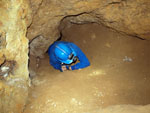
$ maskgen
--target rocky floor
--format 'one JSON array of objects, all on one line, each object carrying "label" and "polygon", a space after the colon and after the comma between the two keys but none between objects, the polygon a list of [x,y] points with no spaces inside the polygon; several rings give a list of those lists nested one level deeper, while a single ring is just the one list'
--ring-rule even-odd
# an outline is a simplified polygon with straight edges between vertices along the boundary
[{"label": "rocky floor", "polygon": [[[63,31],[63,36],[62,40],[70,41],[73,42],[79,46],[87,56],[91,62],[91,66],[81,70],[61,72],[52,68],[49,64],[48,54],[46,54],[44,59],[40,59],[39,68],[35,69],[36,75],[32,80],[32,86],[30,89],[30,93],[27,105],[23,113],[101,113],[107,113],[111,110],[111,113],[119,113],[125,111],[127,111],[123,113],[150,113],[150,107],[141,108],[141,106],[136,105],[146,105],[150,104],[150,68],[150,41],[142,40],[124,35],[119,34],[104,27],[94,24],[87,24],[85,25],[74,25],[66,27]],[[34,62],[30,67],[36,65]],[[35,60],[31,58],[30,61]],[[109,107],[114,106],[116,107]]]}]

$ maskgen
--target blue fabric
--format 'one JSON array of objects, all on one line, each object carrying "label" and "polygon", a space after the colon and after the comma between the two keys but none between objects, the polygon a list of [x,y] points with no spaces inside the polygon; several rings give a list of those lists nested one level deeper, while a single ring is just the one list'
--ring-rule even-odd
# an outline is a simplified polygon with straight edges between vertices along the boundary
[{"label": "blue fabric", "polygon": [[[90,65],[90,63],[88,59],[78,46],[77,46],[73,43],[62,41],[58,41],[54,42],[49,48],[48,51],[50,62],[50,63],[54,68],[59,70],[62,71],[61,69],[61,65],[62,66],[60,61],[55,57],[54,52],[55,48],[57,44],[62,43],[67,44],[76,54],[76,55],[78,58],[80,62],[72,66],[71,67],[72,70],[81,69],[86,67]],[[68,65],[67,68],[69,68]]]}]

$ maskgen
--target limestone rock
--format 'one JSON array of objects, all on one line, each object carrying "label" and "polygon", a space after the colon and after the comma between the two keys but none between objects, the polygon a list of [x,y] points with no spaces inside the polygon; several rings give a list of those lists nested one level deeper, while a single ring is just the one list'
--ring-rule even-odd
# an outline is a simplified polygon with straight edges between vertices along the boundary
[{"label": "limestone rock", "polygon": [[25,105],[27,99],[28,93],[28,89],[27,85],[26,80],[25,80],[21,78],[15,78],[11,79],[6,82],[0,81],[0,112],[3,113],[22,113],[22,111]]},{"label": "limestone rock", "polygon": [[150,13],[149,15],[150,9],[150,1],[146,0],[133,0],[135,1],[127,0],[75,0],[31,0],[30,3],[32,8],[33,20],[31,25],[28,30],[28,34],[27,37],[31,40],[39,35],[41,35],[47,39],[49,43],[45,44],[45,48],[41,48],[43,52],[43,53],[47,50],[46,48],[55,40],[59,37],[59,32],[60,23],[64,20],[66,19],[71,22],[80,24],[92,22],[102,24],[116,30],[136,37],[145,39],[149,39],[150,35]]},{"label": "limestone rock", "polygon": [[0,76],[2,77],[6,77],[10,74],[13,74],[15,65],[16,65],[15,61],[6,61],[6,59],[0,67]]},{"label": "limestone rock", "polygon": [[31,40],[29,47],[30,45],[30,55],[38,57],[43,58],[43,48],[45,51],[48,47],[45,45],[49,45],[50,42],[49,42],[47,38],[44,38],[44,37],[40,35],[40,36],[35,37],[32,41]]},{"label": "limestone rock", "polygon": [[[28,4],[27,0],[0,0],[0,15],[1,13],[0,20],[0,61],[1,77],[6,77],[5,79],[1,80],[0,81],[0,112],[3,113],[8,113],[12,112],[17,113],[21,113],[25,104],[28,93],[27,86],[28,88],[28,78],[29,74],[28,69],[28,39],[26,38],[26,34],[27,26],[30,25],[30,8]],[[16,63],[13,65],[12,61]]]},{"label": "limestone rock", "polygon": [[5,59],[4,55],[1,53],[0,54],[0,65],[2,65],[4,63]]}]

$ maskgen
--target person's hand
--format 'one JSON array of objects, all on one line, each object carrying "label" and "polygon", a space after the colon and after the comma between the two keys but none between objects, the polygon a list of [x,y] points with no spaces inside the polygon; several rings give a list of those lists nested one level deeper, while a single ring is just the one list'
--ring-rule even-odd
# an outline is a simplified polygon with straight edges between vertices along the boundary
[{"label": "person's hand", "polygon": [[71,66],[70,65],[69,70],[72,70]]},{"label": "person's hand", "polygon": [[62,66],[61,67],[61,68],[63,72],[67,70],[66,66],[64,65]]}]

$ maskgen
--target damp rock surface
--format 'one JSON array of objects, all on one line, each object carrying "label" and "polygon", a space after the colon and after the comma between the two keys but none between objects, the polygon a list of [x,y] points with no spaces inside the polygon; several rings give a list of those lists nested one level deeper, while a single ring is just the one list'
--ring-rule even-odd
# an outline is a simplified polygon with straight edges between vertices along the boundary
[{"label": "damp rock surface", "polygon": [[29,85],[28,76],[28,40],[26,37],[26,33],[27,27],[30,23],[30,21],[28,21],[30,12],[28,2],[25,0],[0,0],[0,51],[0,113],[21,113],[23,110],[28,94],[28,83]]},{"label": "damp rock surface", "polygon": [[[45,53],[49,46],[51,44],[58,38],[59,38],[60,31],[58,30],[62,30],[65,26],[66,28],[66,24],[62,25],[59,25],[65,20],[70,23],[78,24],[91,23],[95,23],[102,24],[110,28],[118,31],[124,33],[134,36],[138,38],[147,39],[149,39],[150,35],[150,13],[149,15],[150,9],[150,1],[148,0],[133,0],[135,1],[129,0],[81,0],[49,0],[30,0],[30,4],[32,11],[32,22],[28,29],[27,37],[31,40],[36,37],[40,35],[41,35],[47,39],[46,44],[33,51],[37,51],[40,49],[44,52],[41,54]],[[36,56],[36,54],[33,55]]]}]

